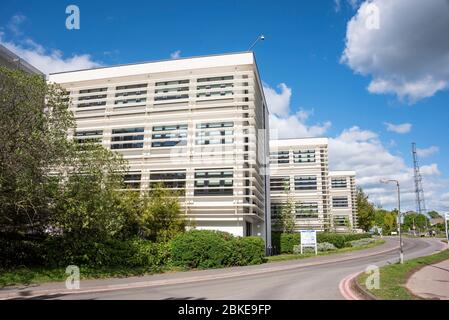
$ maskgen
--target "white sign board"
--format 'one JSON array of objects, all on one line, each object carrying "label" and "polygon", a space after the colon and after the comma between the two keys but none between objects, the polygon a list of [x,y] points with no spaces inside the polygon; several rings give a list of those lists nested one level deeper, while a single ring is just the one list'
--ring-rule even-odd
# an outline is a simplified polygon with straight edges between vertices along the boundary
[{"label": "white sign board", "polygon": [[315,252],[317,255],[317,243],[316,230],[302,230],[300,231],[301,237],[301,242],[300,246],[301,250],[301,255],[303,252],[303,248],[306,247],[313,247],[315,248]]},{"label": "white sign board", "polygon": [[446,213],[445,215],[445,219],[448,220],[449,220],[449,213]]}]

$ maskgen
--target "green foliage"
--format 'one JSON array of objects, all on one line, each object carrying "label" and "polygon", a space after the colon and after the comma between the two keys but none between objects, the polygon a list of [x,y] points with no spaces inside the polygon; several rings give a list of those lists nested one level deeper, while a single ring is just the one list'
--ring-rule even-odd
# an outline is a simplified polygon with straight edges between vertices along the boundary
[{"label": "green foliage", "polygon": [[18,233],[33,232],[42,232],[45,228],[52,213],[53,198],[58,192],[57,188],[60,175],[52,169],[65,164],[70,152],[70,143],[67,138],[68,129],[74,126],[73,114],[68,110],[68,103],[66,94],[59,86],[47,83],[42,77],[31,75],[19,70],[10,70],[0,66],[0,217],[0,232],[14,232]]},{"label": "green foliage", "polygon": [[430,211],[426,214],[430,215],[428,216],[433,219],[442,218],[442,215],[439,213],[435,211]]},{"label": "green foliage", "polygon": [[421,214],[415,213],[409,213],[404,216],[404,222],[402,226],[404,231],[413,230],[423,230],[430,224],[428,218],[425,216]]},{"label": "green foliage", "polygon": [[171,247],[172,249],[172,260],[174,265],[187,268],[198,268],[202,269],[209,268],[216,268],[228,266],[239,266],[251,264],[258,264],[264,262],[265,250],[265,246],[263,240],[257,237],[247,237],[243,238],[235,237],[228,233],[208,230],[192,230],[179,235],[173,239]]},{"label": "green foliage", "polygon": [[366,233],[357,234],[355,233],[350,233],[346,234],[340,233],[317,233],[317,242],[320,243],[325,243],[323,242],[331,243],[337,248],[341,248],[345,247],[350,246],[349,242],[352,241],[361,239],[366,238],[370,238],[372,234]]},{"label": "green foliage", "polygon": [[167,241],[173,238],[178,234],[185,231],[186,224],[186,220],[181,211],[177,193],[169,189],[164,189],[161,185],[157,185],[150,191],[149,195],[145,195],[141,198],[139,203],[141,212],[137,215],[139,216],[140,228],[144,236],[148,239],[155,241]]},{"label": "green foliage", "polygon": [[370,202],[368,197],[361,188],[357,188],[357,207],[358,223],[358,227],[367,232],[371,229],[374,223],[375,217],[375,210],[374,205]]},{"label": "green foliage", "polygon": [[174,265],[189,268],[217,268],[225,265],[227,256],[229,255],[230,250],[230,246],[227,240],[231,239],[232,235],[223,232],[204,230],[192,230],[181,234],[174,238],[172,242],[172,260]]},{"label": "green foliage", "polygon": [[170,252],[169,244],[153,243],[146,240],[136,239],[132,239],[124,241],[113,239],[108,239],[101,242],[89,241],[74,241],[70,238],[62,237],[56,237],[48,240],[45,245],[47,252],[45,258],[49,266],[56,267],[63,267],[69,265],[96,267],[144,267],[153,270],[158,270],[169,264]]},{"label": "green foliage", "polygon": [[390,235],[391,233],[392,232],[397,230],[397,212],[392,211],[392,212],[382,209],[377,209],[375,212],[375,223],[376,225],[381,227],[384,235]]},{"label": "green foliage", "polygon": [[294,246],[300,244],[300,235],[299,233],[291,234],[287,234],[283,233],[280,237],[280,253],[293,253],[293,250]]},{"label": "green foliage", "polygon": [[226,263],[227,266],[240,266],[261,264],[261,263],[265,262],[265,244],[262,238],[258,237],[235,237],[230,240],[230,244],[231,248],[228,255]]},{"label": "green foliage", "polygon": [[352,247],[360,247],[368,245],[373,243],[377,241],[376,240],[372,238],[362,238],[364,239],[355,240],[347,242],[346,245]]}]

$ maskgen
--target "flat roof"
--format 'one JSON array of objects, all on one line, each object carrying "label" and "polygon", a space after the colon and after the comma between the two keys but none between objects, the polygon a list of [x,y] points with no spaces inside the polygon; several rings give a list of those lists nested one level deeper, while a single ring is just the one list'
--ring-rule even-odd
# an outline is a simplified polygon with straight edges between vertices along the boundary
[{"label": "flat roof", "polygon": [[296,138],[284,139],[270,140],[270,147],[279,146],[301,146],[322,145],[328,145],[328,140],[330,139],[323,137],[318,137],[314,138]]},{"label": "flat roof", "polygon": [[329,172],[329,176],[347,176],[355,176],[356,174],[356,172],[355,171],[345,170],[332,170],[330,171]]},{"label": "flat roof", "polygon": [[127,64],[101,67],[71,71],[52,73],[49,76],[49,81],[59,83],[70,83],[74,82],[126,76],[166,72],[171,72],[195,69],[232,66],[237,65],[245,65],[256,64],[253,52],[249,51],[247,52],[231,53],[173,59]]}]

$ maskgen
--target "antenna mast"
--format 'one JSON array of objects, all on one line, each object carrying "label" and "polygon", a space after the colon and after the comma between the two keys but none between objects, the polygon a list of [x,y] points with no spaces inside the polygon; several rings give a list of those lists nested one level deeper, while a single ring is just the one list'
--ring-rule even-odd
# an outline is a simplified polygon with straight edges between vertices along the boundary
[{"label": "antenna mast", "polygon": [[412,150],[414,166],[414,179],[415,185],[416,203],[416,207],[417,211],[419,214],[423,214],[426,216],[427,213],[425,203],[424,193],[422,183],[422,177],[420,173],[420,169],[418,159],[416,144],[414,141],[412,144]]}]

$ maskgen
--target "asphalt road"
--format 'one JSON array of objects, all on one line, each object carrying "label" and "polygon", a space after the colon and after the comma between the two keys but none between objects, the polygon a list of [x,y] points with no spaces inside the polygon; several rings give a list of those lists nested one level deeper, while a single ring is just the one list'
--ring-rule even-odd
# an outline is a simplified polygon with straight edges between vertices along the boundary
[{"label": "asphalt road", "polygon": [[[251,271],[263,268],[258,266],[216,270],[203,272],[203,274],[213,274],[228,273],[227,277],[220,279],[213,279],[173,284],[164,284],[145,287],[86,293],[36,297],[40,299],[85,299],[89,300],[108,299],[137,299],[141,300],[148,299],[152,300],[163,299],[207,299],[230,300],[262,299],[344,299],[339,290],[339,284],[342,279],[351,274],[365,270],[368,265],[375,265],[380,266],[397,261],[398,255],[397,250],[386,252],[398,243],[397,239],[387,239],[384,252],[376,254],[375,249],[342,254],[346,261],[336,261],[332,256],[312,258],[318,264],[312,265],[305,260],[291,261],[267,264],[276,267],[271,271],[266,271],[256,274],[239,275],[240,270]],[[404,238],[404,252],[406,260],[434,253],[442,248],[441,241],[434,239],[416,239]],[[176,278],[188,273],[165,275],[160,277]],[[283,266],[287,267],[282,271]]]}]

